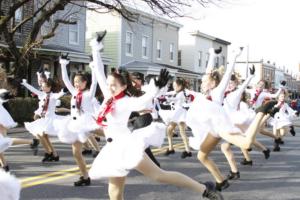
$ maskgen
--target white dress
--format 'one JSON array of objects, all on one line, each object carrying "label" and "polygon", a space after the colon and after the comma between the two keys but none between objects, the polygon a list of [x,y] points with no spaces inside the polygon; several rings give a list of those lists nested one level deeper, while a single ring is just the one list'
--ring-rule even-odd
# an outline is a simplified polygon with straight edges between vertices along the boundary
[{"label": "white dress", "polygon": [[[35,136],[42,136],[44,133],[53,136],[57,136],[58,129],[55,125],[56,121],[58,122],[64,118],[63,116],[56,115],[55,113],[56,103],[59,98],[64,95],[64,92],[62,91],[58,93],[52,93],[52,92],[48,94],[42,91],[36,89],[27,83],[22,83],[26,88],[37,95],[39,100],[39,108],[34,113],[42,117],[32,122],[26,122],[24,123],[25,127],[29,132]],[[49,95],[49,101],[47,110],[44,114],[44,117],[43,114],[43,107],[48,95]]]},{"label": "white dress", "polygon": [[234,62],[232,65],[228,65],[227,69],[224,74],[221,81],[218,86],[211,91],[210,95],[211,101],[206,98],[203,94],[195,92],[193,94],[195,98],[193,102],[190,105],[190,107],[187,113],[186,123],[192,130],[193,136],[189,138],[189,142],[190,146],[194,149],[199,150],[202,143],[209,133],[216,138],[220,138],[219,132],[238,133],[242,131],[234,126],[229,117],[225,111],[222,105],[224,100],[224,93],[227,86],[229,82],[232,72],[234,68]]},{"label": "white dress", "polygon": [[1,153],[3,152],[11,146],[13,141],[12,140],[11,138],[5,137],[0,133],[0,153]]},{"label": "white dress", "polygon": [[62,78],[66,87],[67,87],[70,92],[72,96],[71,101],[71,114],[63,117],[63,119],[58,122],[55,122],[55,124],[58,128],[58,137],[62,143],[72,144],[78,141],[82,143],[85,143],[91,133],[91,131],[95,130],[99,127],[96,122],[95,118],[96,118],[95,114],[94,109],[96,103],[94,97],[94,90],[96,89],[97,83],[95,80],[93,73],[92,74],[92,82],[90,90],[86,90],[82,92],[82,96],[81,107],[80,109],[77,108],[76,103],[76,96],[78,95],[79,91],[75,89],[68,78],[66,66],[69,62],[68,60],[64,59],[60,59],[60,61],[62,72]]},{"label": "white dress", "polygon": [[255,112],[251,109],[249,107],[245,102],[241,102],[242,93],[244,92],[247,86],[253,77],[254,76],[249,76],[243,83],[243,84],[234,91],[230,92],[224,99],[224,103],[223,106],[227,114],[230,118],[233,124],[238,125],[250,125],[255,116]]},{"label": "white dress", "polygon": [[279,111],[275,114],[273,118],[270,119],[270,124],[274,127],[272,128],[276,130],[287,126],[291,126],[292,124],[292,123],[291,119],[295,117],[296,117],[296,112],[298,111],[293,110],[287,103],[283,103],[283,105],[281,106]]},{"label": "white dress", "polygon": [[[4,126],[6,128],[8,128],[6,129],[12,128],[17,126],[17,124],[13,119],[9,113],[3,106],[2,104],[7,101],[5,100],[0,98],[0,124]],[[8,92],[8,91],[4,89],[0,89],[0,93],[4,93]]]},{"label": "white dress", "polygon": [[0,170],[0,190],[1,200],[18,200],[20,199],[21,185],[20,181],[14,176],[9,173],[6,172],[1,169]]},{"label": "white dress", "polygon": [[[142,160],[144,155],[144,149],[151,145],[152,146],[160,146],[163,144],[166,129],[164,124],[155,122],[148,126],[131,132],[127,125],[130,114],[134,111],[143,110],[156,95],[159,89],[154,86],[153,80],[145,92],[145,94],[140,97],[131,97],[125,96],[119,99],[114,103],[112,111],[106,115],[107,121],[103,129],[108,142],[106,144],[102,149],[94,161],[89,172],[89,176],[93,179],[98,179],[112,177],[122,177],[127,175],[131,169],[135,168]],[[111,98],[106,83],[106,78],[104,73],[102,60],[99,52],[100,48],[98,43],[95,40],[92,48],[93,57],[95,64],[96,71],[95,69],[97,79],[105,98],[104,102]]]},{"label": "white dress", "polygon": [[[182,106],[185,104],[186,98],[183,91],[177,93],[174,91],[166,93],[166,98],[167,100],[171,106],[171,110],[163,110],[161,109],[159,110],[159,114],[162,119],[165,123],[165,124],[169,124],[171,122],[178,123],[187,121],[186,120],[186,116],[187,110]],[[168,97],[167,95],[171,95],[171,97]]]}]

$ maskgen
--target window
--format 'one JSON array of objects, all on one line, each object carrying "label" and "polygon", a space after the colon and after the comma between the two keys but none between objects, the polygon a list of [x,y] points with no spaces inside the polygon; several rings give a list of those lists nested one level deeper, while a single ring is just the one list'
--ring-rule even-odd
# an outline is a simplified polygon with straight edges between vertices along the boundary
[{"label": "window", "polygon": [[[18,24],[22,22],[23,18],[23,7],[19,7],[15,12],[13,24],[13,28],[18,25]],[[21,27],[19,27],[16,31],[17,33],[21,33]]]},{"label": "window", "polygon": [[201,67],[202,63],[202,51],[198,51],[198,67]]},{"label": "window", "polygon": [[182,60],[181,58],[182,54],[181,50],[179,50],[178,53],[178,66],[181,66]]},{"label": "window", "polygon": [[216,68],[219,67],[219,57],[216,57],[215,60],[215,66]]},{"label": "window", "polygon": [[126,55],[131,56],[133,55],[133,33],[131,32],[126,32],[126,42],[125,40],[126,44]]},{"label": "window", "polygon": [[209,53],[206,53],[206,66],[207,68],[209,57]]},{"label": "window", "polygon": [[75,44],[75,45],[79,44],[79,21],[77,19],[73,18],[71,18],[70,21],[75,21],[78,23],[74,24],[69,24],[69,44]]},{"label": "window", "polygon": [[225,56],[220,57],[222,58],[221,64],[224,66],[225,66]]},{"label": "window", "polygon": [[157,51],[157,59],[161,59],[161,40],[158,40],[157,43],[156,47]]},{"label": "window", "polygon": [[170,46],[170,61],[174,61],[174,43],[171,43]]},{"label": "window", "polygon": [[148,37],[147,36],[143,36],[142,39],[142,57],[144,58],[148,58]]}]

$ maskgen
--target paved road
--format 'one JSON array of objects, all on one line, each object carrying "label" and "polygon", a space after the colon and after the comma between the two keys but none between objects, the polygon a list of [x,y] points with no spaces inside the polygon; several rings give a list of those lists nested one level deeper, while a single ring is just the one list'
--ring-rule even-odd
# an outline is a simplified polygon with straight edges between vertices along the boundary
[{"label": "paved road", "polygon": [[[38,156],[33,156],[31,150],[26,146],[20,146],[11,148],[5,153],[11,169],[12,173],[22,180],[23,187],[21,196],[21,200],[54,200],[63,199],[72,200],[85,199],[89,200],[98,199],[108,199],[106,181],[94,181],[90,187],[73,187],[73,183],[78,177],[78,171],[71,155],[71,149],[69,145],[61,144],[55,139],[52,140],[61,157],[61,161],[57,163],[51,163],[45,164],[41,163],[43,151],[40,151]],[[269,160],[265,160],[262,153],[254,150],[251,154],[254,162],[254,166],[240,166],[241,178],[242,179],[230,182],[231,186],[223,192],[225,199],[238,200],[251,200],[255,199],[264,200],[292,200],[300,199],[300,128],[295,128],[298,133],[295,138],[288,134],[286,138],[281,152],[272,152]],[[186,189],[178,188],[174,186],[157,183],[152,181],[135,171],[132,171],[127,179],[127,183],[125,191],[125,200],[191,200],[202,199],[200,195]],[[165,157],[162,153],[165,149],[157,149],[155,151],[163,169],[179,171],[199,181],[203,181],[214,180],[208,172],[197,160],[194,152],[194,157],[182,160],[179,153],[183,150],[180,138],[175,138],[177,146],[177,153],[169,157]],[[218,148],[212,154],[212,158],[214,159],[224,175],[228,174],[229,168],[224,157]],[[272,144],[271,139],[259,136],[258,139],[271,148]],[[10,136],[17,137],[32,137],[27,133],[22,132],[10,134]],[[242,159],[241,154],[237,148],[233,148],[238,162]],[[86,156],[88,164],[92,163],[93,158],[90,156]]]}]

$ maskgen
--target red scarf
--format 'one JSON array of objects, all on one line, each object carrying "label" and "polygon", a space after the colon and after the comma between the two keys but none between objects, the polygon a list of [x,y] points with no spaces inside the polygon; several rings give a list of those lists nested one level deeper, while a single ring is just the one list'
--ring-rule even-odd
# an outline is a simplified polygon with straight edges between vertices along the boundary
[{"label": "red scarf", "polygon": [[107,100],[103,109],[99,114],[96,122],[97,122],[98,125],[105,126],[102,123],[108,113],[112,112],[113,108],[114,105],[117,100],[123,98],[125,96],[125,92],[123,91],[121,92],[117,95]]},{"label": "red scarf", "polygon": [[43,108],[42,111],[41,116],[44,117],[48,109],[50,97],[50,93],[49,92],[44,100],[44,103],[42,107]]},{"label": "red scarf", "polygon": [[76,106],[79,111],[81,109],[82,97],[82,93],[83,93],[81,89],[76,96]]},{"label": "red scarf", "polygon": [[263,90],[256,90],[255,96],[254,97],[250,102],[251,105],[254,105],[262,91]]},{"label": "red scarf", "polygon": [[207,98],[205,99],[209,99],[207,100],[212,101],[212,97],[210,95],[205,97]]}]

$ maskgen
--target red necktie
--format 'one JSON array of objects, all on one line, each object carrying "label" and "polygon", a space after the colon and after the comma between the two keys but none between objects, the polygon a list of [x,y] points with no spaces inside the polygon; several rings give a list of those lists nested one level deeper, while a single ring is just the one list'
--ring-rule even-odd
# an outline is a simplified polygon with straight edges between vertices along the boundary
[{"label": "red necktie", "polygon": [[262,91],[263,90],[257,90],[254,97],[251,101],[251,103],[250,101],[251,105],[255,104],[255,103],[257,100],[259,96]]},{"label": "red necktie", "polygon": [[107,102],[106,102],[104,107],[102,111],[100,111],[100,112],[97,119],[97,124],[103,126],[105,126],[102,123],[108,113],[112,112],[114,103],[116,102],[116,100],[120,99],[125,96],[125,92],[123,90],[122,92],[115,96],[107,100]]},{"label": "red necktie", "polygon": [[82,97],[82,91],[80,90],[76,96],[76,106],[79,111],[81,109]]},{"label": "red necktie", "polygon": [[205,98],[208,99],[210,101],[212,101],[212,97],[210,95]]},{"label": "red necktie", "polygon": [[44,103],[42,107],[43,109],[42,110],[42,114],[41,112],[42,117],[44,117],[48,109],[50,97],[50,94],[47,94],[46,98],[44,99]]}]

